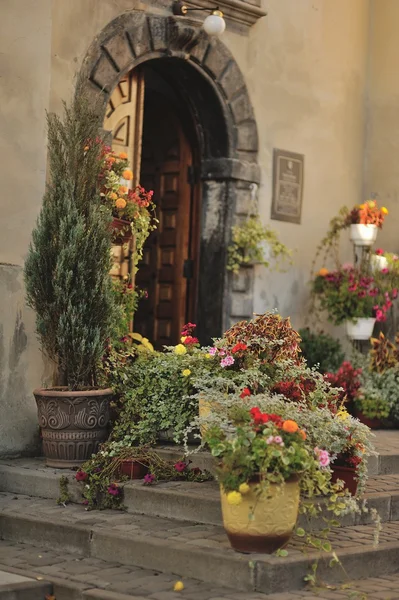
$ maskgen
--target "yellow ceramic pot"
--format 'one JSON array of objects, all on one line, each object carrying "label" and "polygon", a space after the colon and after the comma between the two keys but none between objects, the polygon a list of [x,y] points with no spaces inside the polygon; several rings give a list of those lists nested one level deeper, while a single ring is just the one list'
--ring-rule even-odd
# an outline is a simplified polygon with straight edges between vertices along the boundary
[{"label": "yellow ceramic pot", "polygon": [[[199,402],[199,416],[202,417],[207,417],[213,410],[217,409],[220,405],[217,403],[207,400],[206,400],[202,397],[200,397]],[[201,425],[200,427],[201,437],[203,438],[204,437],[207,430],[207,429],[206,425]]]},{"label": "yellow ceramic pot", "polygon": [[260,495],[255,494],[256,483],[249,483],[250,491],[242,496],[242,502],[236,506],[228,503],[226,494],[221,487],[221,501],[224,527],[233,549],[239,552],[250,553],[265,553],[270,554],[286,545],[291,536],[297,520],[300,494],[299,489],[299,479],[293,477],[283,485],[271,484],[268,490]]}]

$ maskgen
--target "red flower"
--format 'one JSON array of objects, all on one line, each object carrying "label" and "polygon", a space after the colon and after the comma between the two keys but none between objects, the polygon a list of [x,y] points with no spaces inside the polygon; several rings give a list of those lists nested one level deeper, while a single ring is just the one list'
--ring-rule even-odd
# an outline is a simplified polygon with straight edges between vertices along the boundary
[{"label": "red flower", "polygon": [[184,341],[184,345],[194,345],[199,343],[199,342],[198,338],[190,336],[186,336]]},{"label": "red flower", "polygon": [[247,345],[245,343],[239,342],[232,348],[231,352],[234,353],[236,353],[240,351],[244,351],[247,349]]},{"label": "red flower", "polygon": [[186,463],[183,461],[178,461],[174,466],[175,470],[178,472],[183,472],[187,467],[187,463]]},{"label": "red flower", "polygon": [[246,397],[251,396],[251,392],[249,388],[247,387],[245,387],[242,391],[240,395],[241,400],[242,399]]},{"label": "red flower", "polygon": [[181,336],[191,336],[197,325],[189,322],[183,326],[181,333]]},{"label": "red flower", "polygon": [[379,248],[375,250],[375,254],[378,255],[383,255],[384,253],[383,249]]},{"label": "red flower", "polygon": [[82,471],[78,471],[75,476],[76,480],[79,481],[84,481],[88,478],[88,474],[86,472]]}]

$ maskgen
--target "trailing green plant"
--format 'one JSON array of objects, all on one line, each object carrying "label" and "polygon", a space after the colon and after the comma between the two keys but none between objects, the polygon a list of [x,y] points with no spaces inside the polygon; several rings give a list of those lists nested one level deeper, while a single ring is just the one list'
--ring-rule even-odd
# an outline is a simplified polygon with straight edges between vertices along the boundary
[{"label": "trailing green plant", "polygon": [[138,447],[129,447],[117,442],[111,442],[102,446],[101,451],[84,464],[76,474],[76,481],[83,483],[82,492],[83,504],[87,506],[87,510],[100,509],[98,510],[111,509],[124,510],[123,500],[124,496],[124,484],[130,480],[121,473],[121,466],[124,460],[132,460],[143,466],[147,472],[143,479],[142,483],[148,485],[163,481],[177,481],[182,480],[196,482],[210,481],[213,477],[209,472],[196,468],[191,468],[190,463],[183,458],[176,462],[165,460],[151,448],[142,446]]},{"label": "trailing green plant", "polygon": [[99,124],[98,115],[90,106],[85,96],[79,93],[69,108],[64,106],[63,119],[54,114],[47,115],[48,140],[49,177],[41,211],[32,235],[32,239],[25,265],[25,279],[28,305],[35,310],[37,331],[44,352],[55,364],[54,385],[67,385],[70,390],[82,389],[97,385],[99,364],[107,340],[110,336],[115,310],[110,274],[111,262],[110,250],[111,240],[109,212],[101,208],[99,181],[101,166],[98,144],[93,144],[85,151],[88,140],[97,139]]},{"label": "trailing green plant", "polygon": [[285,262],[291,265],[292,261],[292,251],[280,241],[276,232],[268,226],[263,225],[260,220],[258,215],[253,215],[248,218],[241,224],[232,227],[232,241],[228,248],[228,252],[227,269],[236,274],[243,265],[260,264],[270,269],[273,261],[277,267]]},{"label": "trailing green plant", "polygon": [[71,502],[71,497],[69,491],[69,481],[68,477],[62,475],[59,481],[59,486],[60,494],[57,500],[57,504],[65,506]]},{"label": "trailing green plant", "polygon": [[132,286],[129,279],[125,280],[118,279],[113,281],[113,285],[114,299],[116,307],[116,315],[113,324],[113,329],[110,342],[115,349],[123,347],[126,342],[131,330],[131,325],[140,300],[146,293]]},{"label": "trailing green plant", "polygon": [[312,331],[308,328],[303,328],[298,331],[301,338],[300,346],[303,356],[310,367],[316,366],[321,373],[325,373],[337,370],[344,360],[344,353],[341,344],[339,340],[324,332],[317,333]]},{"label": "trailing green plant", "polygon": [[393,420],[397,421],[399,390],[399,368],[395,367],[387,370],[383,373],[378,373],[367,368],[363,368],[360,376],[361,384],[359,392],[354,402],[357,409],[367,418],[384,420],[389,418],[392,413]]}]

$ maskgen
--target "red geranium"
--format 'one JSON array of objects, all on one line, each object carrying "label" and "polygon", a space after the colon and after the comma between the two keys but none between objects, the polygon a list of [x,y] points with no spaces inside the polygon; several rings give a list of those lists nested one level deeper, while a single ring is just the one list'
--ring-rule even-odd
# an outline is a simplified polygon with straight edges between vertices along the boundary
[{"label": "red geranium", "polygon": [[247,387],[245,387],[242,391],[240,395],[240,398],[243,399],[246,397],[251,396],[251,392],[249,388]]},{"label": "red geranium", "polygon": [[194,345],[199,343],[199,342],[198,338],[190,336],[185,336],[184,342],[184,345]]},{"label": "red geranium", "polygon": [[247,349],[247,345],[245,343],[239,342],[232,348],[231,352],[234,353],[236,353],[241,351],[245,351]]}]

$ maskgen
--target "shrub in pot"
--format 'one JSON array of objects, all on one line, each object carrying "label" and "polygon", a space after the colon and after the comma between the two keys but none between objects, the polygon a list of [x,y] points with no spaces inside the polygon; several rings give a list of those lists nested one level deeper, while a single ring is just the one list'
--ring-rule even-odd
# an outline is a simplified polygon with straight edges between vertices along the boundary
[{"label": "shrub in pot", "polygon": [[106,437],[111,389],[98,389],[98,367],[111,331],[115,308],[110,275],[111,215],[101,204],[99,181],[101,166],[101,144],[97,139],[99,123],[96,114],[80,95],[70,108],[65,107],[63,119],[53,114],[48,115],[48,143],[49,177],[41,211],[32,235],[32,241],[25,265],[25,279],[28,305],[36,311],[37,332],[45,355],[54,365],[53,387],[34,391],[38,409],[39,423],[42,431],[44,452],[48,466],[67,467],[78,465],[88,459]]}]

